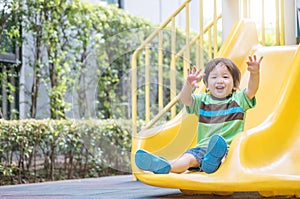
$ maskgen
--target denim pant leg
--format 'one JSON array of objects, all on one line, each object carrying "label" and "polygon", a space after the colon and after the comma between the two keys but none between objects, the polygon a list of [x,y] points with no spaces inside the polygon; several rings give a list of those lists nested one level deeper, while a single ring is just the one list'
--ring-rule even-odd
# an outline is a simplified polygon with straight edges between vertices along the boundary
[{"label": "denim pant leg", "polygon": [[202,161],[204,157],[205,153],[206,155],[207,148],[205,147],[195,147],[190,149],[185,152],[186,153],[193,155],[195,157],[199,164],[199,167],[193,167],[188,169],[188,170],[193,171],[201,171],[201,167]]}]

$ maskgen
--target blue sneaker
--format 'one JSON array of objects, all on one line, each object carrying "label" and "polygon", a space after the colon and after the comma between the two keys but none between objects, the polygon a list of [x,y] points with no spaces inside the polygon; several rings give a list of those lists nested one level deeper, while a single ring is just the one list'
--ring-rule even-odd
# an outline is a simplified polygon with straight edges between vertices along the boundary
[{"label": "blue sneaker", "polygon": [[165,159],[152,154],[144,150],[137,150],[136,154],[135,155],[135,162],[138,168],[139,168],[146,171],[150,171],[156,174],[167,174],[170,172],[171,168],[171,167],[167,160],[165,160]]},{"label": "blue sneaker", "polygon": [[219,135],[213,135],[210,140],[208,146],[206,154],[204,156],[202,163],[202,169],[204,172],[209,174],[215,172],[219,167],[224,156],[226,155],[227,151],[227,144],[223,137]]}]

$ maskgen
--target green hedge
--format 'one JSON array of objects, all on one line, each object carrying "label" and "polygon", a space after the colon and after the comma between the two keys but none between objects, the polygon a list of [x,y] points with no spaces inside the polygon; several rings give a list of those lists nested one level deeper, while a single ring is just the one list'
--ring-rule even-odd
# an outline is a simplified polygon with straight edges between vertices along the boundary
[{"label": "green hedge", "polygon": [[0,185],[47,181],[52,180],[56,180],[80,178],[130,173],[130,153],[131,141],[130,126],[129,122],[124,121],[106,120],[97,121],[51,120],[26,120],[14,121],[0,120]]}]

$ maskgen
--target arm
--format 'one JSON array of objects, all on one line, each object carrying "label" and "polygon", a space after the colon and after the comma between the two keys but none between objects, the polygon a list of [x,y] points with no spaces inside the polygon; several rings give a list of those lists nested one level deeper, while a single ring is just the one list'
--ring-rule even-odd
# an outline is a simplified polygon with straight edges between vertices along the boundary
[{"label": "arm", "polygon": [[254,57],[249,56],[249,60],[246,62],[248,66],[248,68],[247,68],[250,73],[250,76],[247,89],[246,90],[246,94],[250,100],[251,99],[254,98],[254,97],[256,94],[259,87],[260,75],[260,64],[263,58],[264,57],[260,57],[260,58],[257,62],[256,55],[252,56]]},{"label": "arm", "polygon": [[182,103],[187,106],[191,106],[193,102],[192,94],[193,90],[196,86],[197,89],[199,87],[198,82],[203,78],[204,74],[199,74],[201,73],[201,69],[199,70],[197,70],[195,65],[190,73],[190,69],[187,69],[188,76],[186,81],[179,95],[179,98]]},{"label": "arm", "polygon": [[192,94],[193,90],[193,88],[188,81],[186,81],[179,95],[179,98],[182,103],[187,106],[191,106],[193,102]]}]

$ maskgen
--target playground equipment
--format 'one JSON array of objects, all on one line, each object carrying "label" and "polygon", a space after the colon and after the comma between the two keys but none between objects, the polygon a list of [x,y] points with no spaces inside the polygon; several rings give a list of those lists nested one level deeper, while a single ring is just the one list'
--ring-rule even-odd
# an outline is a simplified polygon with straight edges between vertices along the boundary
[{"label": "playground equipment", "polygon": [[[138,169],[135,165],[134,158],[132,160],[132,172],[137,179],[147,184],[161,187],[178,189],[187,193],[212,193],[229,194],[233,192],[258,192],[264,196],[288,195],[300,197],[300,101],[300,50],[298,46],[278,46],[266,47],[259,44],[255,24],[251,21],[241,20],[235,26],[221,48],[217,57],[226,57],[232,59],[240,68],[242,74],[241,89],[247,86],[249,75],[246,69],[246,62],[248,55],[264,56],[261,66],[261,82],[257,97],[257,106],[247,112],[245,131],[240,133],[233,141],[226,160],[214,174],[206,174],[202,172],[188,172],[181,174],[155,174]],[[197,120],[196,116],[186,114],[184,109],[174,119],[161,126],[145,130],[133,136],[132,141],[132,157],[138,149],[144,149],[154,154],[164,157],[170,161],[175,160],[187,149],[196,146]],[[201,88],[195,91],[200,92]]]}]

